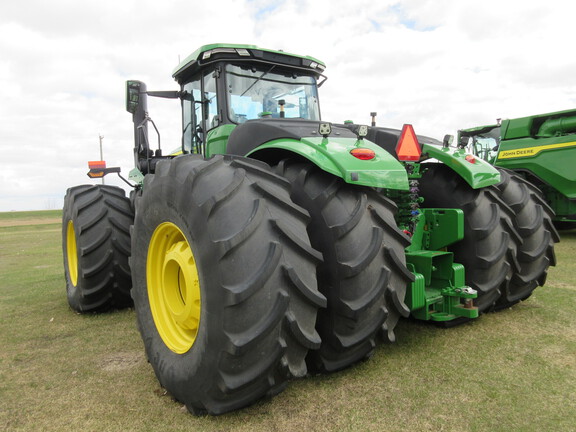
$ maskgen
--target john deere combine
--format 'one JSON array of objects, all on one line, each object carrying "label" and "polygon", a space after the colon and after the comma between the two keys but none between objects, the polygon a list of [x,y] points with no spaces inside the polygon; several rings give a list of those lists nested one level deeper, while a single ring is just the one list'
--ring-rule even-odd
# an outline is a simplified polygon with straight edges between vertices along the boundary
[{"label": "john deere combine", "polygon": [[507,119],[497,124],[467,129],[459,131],[459,140],[461,146],[470,148],[475,154],[496,166],[512,171],[521,178],[527,180],[538,187],[555,213],[554,221],[559,227],[576,228],[576,172],[573,165],[576,160],[576,110],[568,110],[513,119]]},{"label": "john deere combine", "polygon": [[[498,186],[501,174],[486,161],[432,139],[416,135],[409,124],[400,130],[321,120],[317,88],[325,81],[324,64],[315,58],[243,45],[214,44],[201,47],[179,65],[172,74],[181,87],[176,91],[149,91],[141,81],[126,82],[127,110],[133,115],[135,168],[128,174],[133,190],[127,198],[120,188],[98,185],[72,187],[66,195],[63,224],[64,265],[69,303],[76,312],[91,312],[126,306],[132,297],[147,356],[162,386],[194,413],[222,413],[249,405],[261,397],[281,392],[289,380],[313,372],[338,371],[372,355],[378,341],[395,341],[394,328],[401,316],[452,324],[476,318],[482,312],[507,307],[529,296],[536,285],[543,283],[549,266],[554,264],[553,243],[557,235],[550,222],[551,212],[534,189],[521,199],[532,215],[530,228],[521,209]],[[182,105],[182,141],[179,150],[165,155],[150,126],[157,130],[147,110],[147,97],[175,98]],[[96,178],[120,170],[92,163],[89,175]],[[523,266],[524,255],[538,264]]]}]

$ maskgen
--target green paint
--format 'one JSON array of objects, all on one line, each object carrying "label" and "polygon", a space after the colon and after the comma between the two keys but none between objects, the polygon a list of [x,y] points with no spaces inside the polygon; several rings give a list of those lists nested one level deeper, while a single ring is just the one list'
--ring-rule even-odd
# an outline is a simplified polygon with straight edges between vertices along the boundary
[{"label": "green paint", "polygon": [[535,137],[525,137],[512,140],[501,140],[499,152],[495,165],[517,171],[527,170],[560,193],[568,198],[576,198],[576,171],[573,164],[576,159],[576,134],[563,136],[539,138]]},{"label": "green paint", "polygon": [[[556,213],[556,220],[576,220],[576,171],[573,164],[576,159],[576,110],[562,111],[519,118],[503,120],[501,125],[491,125],[467,129],[459,131],[460,137],[471,138],[473,152],[497,166],[513,170],[533,183],[543,191],[546,199]],[[496,148],[498,153],[486,150]]]},{"label": "green paint", "polygon": [[406,251],[431,250],[440,250],[464,238],[464,212],[460,209],[442,209],[427,208],[419,210],[420,216],[414,230],[411,244]]},{"label": "green paint", "polygon": [[200,47],[190,55],[183,60],[174,70],[172,76],[176,78],[191,69],[198,68],[203,61],[205,62],[210,60],[210,57],[217,55],[218,49],[225,53],[225,50],[234,50],[237,52],[243,50],[258,51],[270,53],[282,56],[287,56],[294,57],[306,60],[309,63],[315,63],[321,66],[322,71],[325,67],[325,65],[322,61],[310,56],[306,56],[268,49],[259,47],[254,45],[232,44],[209,44]]},{"label": "green paint", "polygon": [[235,124],[226,124],[219,127],[215,128],[211,130],[207,133],[206,146],[206,157],[210,157],[217,154],[226,154],[226,148],[229,137],[232,132],[236,126]]},{"label": "green paint", "polygon": [[478,317],[478,309],[472,305],[472,299],[477,298],[477,292],[464,284],[464,266],[453,262],[453,256],[452,252],[426,251],[422,250],[415,252],[407,252],[406,258],[409,269],[416,275],[416,279],[407,290],[406,303],[410,309],[413,317],[421,320],[448,321],[459,317],[472,318]]},{"label": "green paint", "polygon": [[[356,140],[349,138],[339,138],[305,137],[299,140],[283,139],[270,141],[258,147],[248,154],[248,156],[258,158],[258,153],[267,150],[288,150],[309,160],[325,171],[342,178],[346,183],[375,187],[402,190],[408,190],[408,180],[406,172],[402,164],[382,148],[367,140]],[[373,150],[376,156],[371,160],[361,160],[351,155],[350,151],[356,148],[367,148]]]},{"label": "green paint", "polygon": [[406,259],[409,268],[415,275],[415,280],[407,290],[406,303],[410,309],[413,317],[422,320],[447,321],[460,317],[473,318],[478,317],[478,312],[469,300],[477,297],[477,293],[465,284],[465,270],[463,265],[453,262],[453,253],[440,250],[464,238],[464,215],[461,209],[421,209],[421,215],[415,227],[411,245],[407,248]]},{"label": "green paint", "polygon": [[427,154],[431,158],[436,159],[450,167],[464,179],[472,188],[477,189],[495,184],[500,181],[500,173],[487,162],[477,157],[472,163],[465,158],[471,155],[463,149],[457,149],[445,147],[441,147],[428,144],[422,144],[422,152]]}]

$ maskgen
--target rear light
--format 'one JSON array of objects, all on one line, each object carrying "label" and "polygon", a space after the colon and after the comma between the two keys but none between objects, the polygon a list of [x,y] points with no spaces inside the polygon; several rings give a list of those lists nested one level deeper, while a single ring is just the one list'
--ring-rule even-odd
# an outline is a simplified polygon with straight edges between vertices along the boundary
[{"label": "rear light", "polygon": [[375,157],[375,153],[373,150],[365,148],[356,148],[350,151],[350,153],[355,157],[358,159],[363,160],[370,160],[374,158]]},{"label": "rear light", "polygon": [[470,163],[474,164],[476,163],[476,159],[472,154],[471,156],[470,154],[465,156],[465,160],[469,162]]},{"label": "rear light", "polygon": [[400,137],[396,146],[396,152],[397,156],[400,161],[419,161],[421,154],[421,148],[413,128],[412,125],[406,124],[403,127]]},{"label": "rear light", "polygon": [[105,169],[106,167],[106,162],[104,161],[89,161],[88,164],[90,170],[95,169],[93,170],[100,169]]},{"label": "rear light", "polygon": [[91,178],[103,178],[106,173],[106,162],[104,161],[89,161],[88,163],[89,169],[88,176]]}]

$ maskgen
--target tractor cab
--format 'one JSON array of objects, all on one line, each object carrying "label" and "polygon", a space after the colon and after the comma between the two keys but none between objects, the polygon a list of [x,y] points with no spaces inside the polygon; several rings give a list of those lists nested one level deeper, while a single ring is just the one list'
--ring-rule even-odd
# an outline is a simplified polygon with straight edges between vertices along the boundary
[{"label": "tractor cab", "polygon": [[187,153],[201,153],[208,156],[218,153],[225,153],[227,138],[235,127],[248,121],[271,118],[278,119],[298,119],[320,121],[320,111],[318,98],[317,83],[325,67],[321,62],[311,57],[304,57],[280,52],[263,50],[254,46],[242,45],[209,45],[202,47],[182,62],[175,70],[173,76],[181,86],[183,136],[182,137],[182,152]]},{"label": "tractor cab", "polygon": [[147,91],[145,83],[137,81],[127,81],[127,110],[132,113],[135,131],[135,165],[142,173],[153,172],[156,162],[172,156],[163,156],[161,151],[151,151],[148,136],[148,123],[154,124],[147,112],[147,96],[170,98],[180,98],[182,105],[182,140],[180,153],[202,154],[207,157],[227,152],[228,139],[235,128],[247,122],[270,119],[298,119],[302,121],[319,122],[320,112],[317,88],[327,79],[322,74],[325,68],[324,64],[316,58],[263,49],[250,45],[212,44],[201,47],[179,64],[172,75],[180,85],[180,91]]}]

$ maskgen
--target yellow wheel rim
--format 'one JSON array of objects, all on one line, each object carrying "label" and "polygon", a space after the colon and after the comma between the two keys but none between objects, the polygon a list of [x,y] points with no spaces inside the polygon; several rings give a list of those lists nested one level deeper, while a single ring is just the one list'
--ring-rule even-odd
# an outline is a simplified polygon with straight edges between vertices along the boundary
[{"label": "yellow wheel rim", "polygon": [[146,268],[148,297],[154,322],[159,333],[166,346],[174,352],[180,354],[187,352],[195,342],[199,327],[201,310],[199,277],[191,247],[180,229],[172,223],[166,222],[159,225],[152,235],[148,251]]},{"label": "yellow wheel rim", "polygon": [[68,271],[70,281],[73,286],[76,286],[78,281],[78,266],[77,247],[73,221],[69,220],[67,224],[66,239],[66,248]]}]

